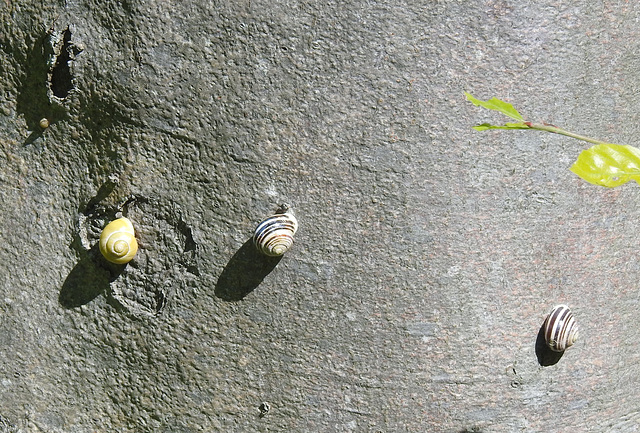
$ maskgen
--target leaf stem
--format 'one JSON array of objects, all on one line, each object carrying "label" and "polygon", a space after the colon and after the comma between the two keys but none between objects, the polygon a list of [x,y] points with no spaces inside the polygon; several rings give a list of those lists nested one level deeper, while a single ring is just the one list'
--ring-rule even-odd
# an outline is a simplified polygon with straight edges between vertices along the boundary
[{"label": "leaf stem", "polygon": [[576,139],[595,144],[612,144],[585,136],[574,133],[558,127],[553,125],[528,122],[524,123],[532,129],[550,132],[559,134],[567,136]]}]

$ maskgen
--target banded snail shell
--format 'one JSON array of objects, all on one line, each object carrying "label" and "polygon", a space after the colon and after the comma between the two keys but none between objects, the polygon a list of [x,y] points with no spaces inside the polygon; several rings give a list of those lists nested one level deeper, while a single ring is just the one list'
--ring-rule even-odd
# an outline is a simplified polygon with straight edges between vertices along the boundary
[{"label": "banded snail shell", "polygon": [[544,333],[546,342],[549,348],[556,352],[562,352],[571,346],[575,343],[579,335],[578,330],[573,314],[567,305],[557,305],[552,310],[546,319],[544,325]]},{"label": "banded snail shell", "polygon": [[111,222],[106,226],[100,236],[99,247],[102,254],[107,261],[117,264],[125,264],[132,260],[138,249],[138,245],[132,223],[129,219],[122,217]]},{"label": "banded snail shell", "polygon": [[297,220],[291,211],[286,212],[270,216],[261,222],[256,229],[253,238],[254,244],[260,252],[268,256],[276,257],[281,256],[289,250],[293,244],[293,237],[297,230],[298,226]]}]

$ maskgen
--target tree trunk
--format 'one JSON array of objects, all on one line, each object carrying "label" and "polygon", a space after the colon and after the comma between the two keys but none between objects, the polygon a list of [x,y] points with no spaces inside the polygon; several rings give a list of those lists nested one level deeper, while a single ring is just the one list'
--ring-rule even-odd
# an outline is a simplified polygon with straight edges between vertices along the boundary
[{"label": "tree trunk", "polygon": [[[530,120],[551,123],[610,142],[633,145],[638,133],[638,67],[640,6],[546,1],[532,6],[509,1],[342,2],[254,1],[5,1],[0,7],[2,157],[0,161],[0,276],[0,432],[98,432],[627,432],[640,423],[637,405],[639,382],[638,236],[639,192],[636,183],[608,189],[588,184],[567,170],[588,143],[535,131],[473,131],[473,124],[505,120],[464,100],[464,90],[484,100],[494,96],[514,104]],[[287,203],[299,222],[293,247],[280,258],[260,255],[251,240],[257,224]],[[104,226],[121,215],[132,221],[139,249],[132,262],[122,265],[106,262],[96,245]],[[568,304],[581,331],[577,342],[564,353],[549,352],[538,334],[546,316],[556,304]]]}]

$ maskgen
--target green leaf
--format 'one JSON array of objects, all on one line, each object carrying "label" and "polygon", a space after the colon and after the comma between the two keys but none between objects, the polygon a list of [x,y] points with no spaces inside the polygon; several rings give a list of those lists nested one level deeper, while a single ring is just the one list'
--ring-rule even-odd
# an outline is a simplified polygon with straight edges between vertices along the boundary
[{"label": "green leaf", "polygon": [[[495,97],[487,101],[482,101],[477,99],[467,92],[465,92],[467,99],[475,105],[483,107],[492,110],[498,111],[514,119],[519,121],[524,122],[524,119],[518,111],[510,104],[496,98]],[[521,129],[528,129],[526,128],[518,128]]]},{"label": "green leaf", "polygon": [[491,129],[530,129],[530,126],[523,122],[519,122],[517,123],[507,123],[501,126],[489,124],[490,123],[484,123],[473,127],[474,130],[483,131]]},{"label": "green leaf", "polygon": [[599,144],[581,152],[575,163],[571,166],[570,170],[583,179],[590,183],[607,187],[613,187],[621,185],[633,179],[640,184],[640,149],[629,145],[607,144]]}]

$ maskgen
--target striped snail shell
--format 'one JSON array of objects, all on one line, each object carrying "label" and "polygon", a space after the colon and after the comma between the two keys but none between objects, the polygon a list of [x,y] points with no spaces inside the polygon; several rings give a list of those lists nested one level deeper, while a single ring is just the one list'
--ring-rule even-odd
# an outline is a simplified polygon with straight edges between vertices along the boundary
[{"label": "striped snail shell", "polygon": [[549,348],[556,352],[562,352],[574,344],[578,337],[578,329],[573,314],[567,305],[557,305],[552,310],[546,319],[544,325],[544,333],[546,342]]},{"label": "striped snail shell", "polygon": [[136,253],[138,248],[137,239],[136,241],[133,225],[129,219],[122,217],[111,222],[106,226],[100,236],[99,247],[102,254],[107,261],[117,264],[125,264],[132,260]]},{"label": "striped snail shell", "polygon": [[268,256],[276,257],[281,256],[289,250],[293,244],[293,237],[296,232],[299,224],[291,211],[287,211],[270,216],[261,222],[256,229],[253,238],[254,244],[260,252]]}]

